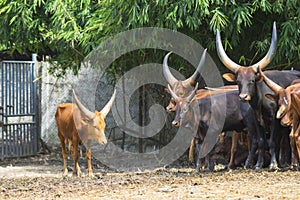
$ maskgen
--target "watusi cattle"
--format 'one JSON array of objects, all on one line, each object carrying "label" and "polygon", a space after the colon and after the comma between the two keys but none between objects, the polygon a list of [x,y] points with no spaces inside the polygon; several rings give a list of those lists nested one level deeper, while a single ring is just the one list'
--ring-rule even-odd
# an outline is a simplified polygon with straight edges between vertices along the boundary
[{"label": "watusi cattle", "polygon": [[[242,66],[232,61],[226,54],[221,41],[220,33],[217,29],[216,40],[216,46],[218,55],[223,64],[235,74],[226,73],[223,76],[227,81],[236,82],[239,89],[239,96],[240,100],[249,102],[256,114],[256,117],[259,122],[259,132],[265,133],[266,132],[270,133],[269,146],[271,157],[271,161],[269,167],[272,169],[278,167],[277,161],[279,156],[279,145],[280,137],[285,137],[289,131],[289,129],[282,127],[279,121],[274,117],[278,106],[264,95],[274,92],[262,81],[260,82],[257,80],[261,80],[261,75],[258,71],[258,66],[262,69],[266,67],[272,60],[275,54],[277,46],[277,40],[276,25],[274,21],[273,28],[271,45],[266,55],[258,62],[250,66]],[[295,71],[266,71],[265,75],[278,84],[285,88],[290,85],[293,80],[300,78],[300,72],[293,70]],[[258,145],[263,148],[265,141],[261,140]],[[255,168],[260,168],[263,166],[259,165]]]},{"label": "watusi cattle", "polygon": [[[219,129],[216,127],[209,127],[212,126],[221,126],[217,124],[210,124],[213,117],[211,113],[213,106],[216,110],[216,111],[221,117],[224,113],[220,109],[224,103],[226,108],[225,121],[221,131],[237,131],[239,132],[246,128],[247,128],[251,136],[252,143],[251,144],[251,150],[248,157],[246,164],[247,168],[251,166],[253,161],[253,157],[257,149],[257,141],[259,137],[257,133],[258,124],[254,113],[249,104],[239,101],[238,91],[227,92],[223,94],[219,94],[204,98],[198,99],[194,98],[196,89],[186,98],[181,98],[176,95],[172,90],[170,86],[168,85],[170,92],[176,103],[176,112],[174,121],[172,123],[177,126],[182,126],[195,130],[199,128],[200,133],[204,136],[202,136],[203,139],[206,135],[208,128]],[[258,162],[263,162],[264,148],[258,149],[260,156]],[[224,95],[226,95],[226,102],[224,102]]]},{"label": "watusi cattle", "polygon": [[281,124],[284,126],[292,126],[291,131],[289,136],[290,138],[290,143],[292,154],[292,158],[291,167],[298,167],[300,163],[300,132],[299,134],[300,128],[300,79],[293,81],[291,85],[286,88],[284,88],[277,84],[273,81],[264,75],[264,73],[260,71],[261,74],[265,83],[274,91],[275,95],[271,94],[265,94],[268,98],[274,101],[277,101],[278,109],[276,114],[276,118],[281,120]]},{"label": "watusi cattle", "polygon": [[[186,97],[191,94],[191,93],[195,88],[197,89],[194,84],[196,80],[200,75],[200,70],[203,66],[205,62],[206,53],[206,49],[204,51],[199,64],[196,70],[193,75],[189,78],[183,81],[180,81],[175,78],[170,71],[168,64],[168,58],[171,53],[171,52],[166,55],[163,62],[163,72],[164,76],[168,82],[172,87],[172,89],[177,96],[182,97]],[[212,95],[219,94],[226,92],[235,91],[238,89],[236,85],[231,85],[229,86],[225,86],[218,88],[216,88],[200,89],[196,91],[195,99],[199,99],[212,96]],[[173,97],[172,96],[169,104],[166,108],[167,112],[171,112],[176,110],[176,102],[175,102]],[[195,138],[191,143],[191,148],[193,148],[192,144],[193,145],[196,140],[197,143],[196,137],[197,138],[201,140],[201,138],[205,137],[205,133],[200,133],[200,129],[198,129],[197,134]],[[229,167],[233,167],[234,153],[233,153],[230,161]],[[174,120],[173,123],[174,126],[180,126],[179,124],[175,124],[179,121]],[[248,161],[249,161],[247,166],[249,166],[251,162],[252,161],[250,161],[252,157],[250,156]],[[166,89],[167,92],[170,93],[169,89]],[[236,142],[237,141],[233,141],[233,144],[236,144]],[[252,141],[256,143],[256,139]],[[233,140],[234,140],[237,138],[233,138]],[[233,146],[234,150],[235,146]],[[206,163],[208,162],[207,160]]]},{"label": "watusi cattle", "polygon": [[68,175],[67,162],[68,154],[66,149],[66,145],[69,144],[69,150],[71,151],[74,162],[73,175],[81,176],[81,171],[78,162],[79,157],[78,150],[78,145],[84,144],[87,150],[86,155],[88,162],[88,172],[89,176],[93,176],[92,168],[91,163],[91,149],[90,145],[93,140],[98,142],[100,144],[106,144],[107,140],[104,132],[106,124],[105,123],[105,118],[112,106],[116,95],[116,89],[111,98],[101,111],[92,112],[85,107],[78,99],[73,89],[73,94],[75,103],[65,103],[58,105],[55,117],[58,132],[58,136],[60,140],[62,148],[62,154],[64,161],[64,171],[63,175],[66,176]]}]

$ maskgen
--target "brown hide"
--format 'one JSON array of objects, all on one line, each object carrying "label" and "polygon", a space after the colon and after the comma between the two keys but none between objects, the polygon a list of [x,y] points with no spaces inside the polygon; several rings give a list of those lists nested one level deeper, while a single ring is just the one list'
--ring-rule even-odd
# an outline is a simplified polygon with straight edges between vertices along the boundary
[{"label": "brown hide", "polygon": [[293,85],[288,87],[287,89],[290,87],[292,87],[291,92],[291,112],[290,110],[293,119],[292,120],[292,128],[290,136],[290,140],[292,151],[292,165],[295,166],[299,166],[300,162],[300,133],[299,135],[300,127],[300,83]]}]

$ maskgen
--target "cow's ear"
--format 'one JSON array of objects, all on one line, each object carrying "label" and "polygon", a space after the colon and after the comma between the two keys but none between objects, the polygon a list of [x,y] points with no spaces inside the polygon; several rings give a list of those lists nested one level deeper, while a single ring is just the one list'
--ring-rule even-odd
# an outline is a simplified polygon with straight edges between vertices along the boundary
[{"label": "cow's ear", "polygon": [[164,88],[165,92],[169,93],[170,95],[170,92],[168,88]]},{"label": "cow's ear", "polygon": [[236,76],[234,74],[228,73],[226,73],[222,75],[223,78],[230,82],[236,82]]},{"label": "cow's ear", "polygon": [[88,126],[87,120],[86,122],[83,118],[81,121],[82,125],[87,126]]},{"label": "cow's ear", "polygon": [[269,99],[273,101],[276,101],[276,96],[275,96],[271,94],[265,94],[265,96]]}]

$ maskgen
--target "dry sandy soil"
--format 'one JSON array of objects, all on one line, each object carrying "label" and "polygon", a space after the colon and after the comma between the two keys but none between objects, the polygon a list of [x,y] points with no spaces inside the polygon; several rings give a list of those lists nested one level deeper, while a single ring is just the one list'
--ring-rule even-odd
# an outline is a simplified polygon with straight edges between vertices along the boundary
[{"label": "dry sandy soil", "polygon": [[[47,155],[39,155],[39,156],[23,159],[17,159],[1,162],[0,171],[0,199],[162,199],[251,199],[300,199],[300,172],[288,170],[273,171],[263,170],[257,171],[240,169],[231,171],[223,170],[218,170],[212,173],[202,172],[195,174],[192,167],[172,167],[140,172],[116,172],[105,167],[94,161],[94,178],[90,178],[86,176],[79,178],[71,176],[71,171],[69,177],[62,177],[62,162],[59,156]],[[86,173],[86,166],[82,165],[82,171]],[[85,163],[85,159],[81,159],[81,162]]]}]

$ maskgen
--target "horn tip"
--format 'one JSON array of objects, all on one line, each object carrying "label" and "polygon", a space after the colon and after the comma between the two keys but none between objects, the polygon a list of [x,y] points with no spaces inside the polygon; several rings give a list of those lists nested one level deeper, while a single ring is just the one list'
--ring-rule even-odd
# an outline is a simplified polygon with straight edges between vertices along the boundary
[{"label": "horn tip", "polygon": [[170,88],[171,90],[170,84],[167,84],[169,90]]},{"label": "horn tip", "polygon": [[114,88],[114,91],[112,96],[113,96],[114,99],[116,95],[116,88]]},{"label": "horn tip", "polygon": [[174,52],[172,51],[171,51],[166,55],[168,56]]}]

